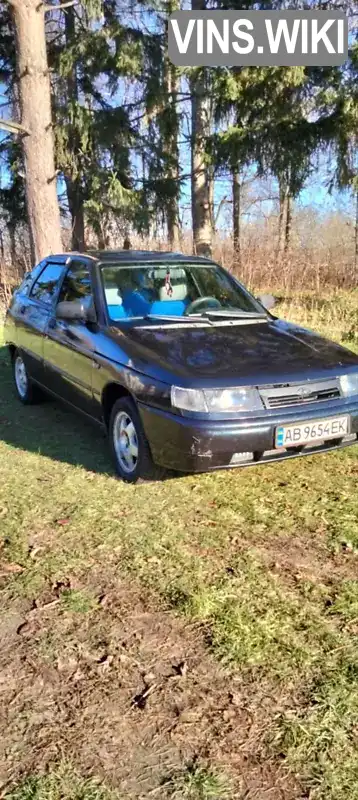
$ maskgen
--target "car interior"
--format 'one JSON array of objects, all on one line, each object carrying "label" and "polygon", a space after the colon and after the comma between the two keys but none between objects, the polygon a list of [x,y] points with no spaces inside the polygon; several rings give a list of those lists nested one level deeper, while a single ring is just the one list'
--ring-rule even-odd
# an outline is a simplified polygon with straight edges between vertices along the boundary
[{"label": "car interior", "polygon": [[145,316],[150,314],[157,315],[182,316],[191,301],[189,294],[186,272],[183,268],[176,267],[169,270],[165,268],[157,269],[151,271],[135,269],[117,271],[121,284],[120,286],[112,281],[107,281],[105,275],[104,288],[109,315],[114,321],[126,318]]},{"label": "car interior", "polygon": [[141,266],[121,267],[116,265],[102,266],[101,271],[104,291],[110,318],[114,321],[130,318],[152,316],[169,316],[178,317],[199,314],[204,310],[230,309],[256,313],[258,310],[250,296],[238,285],[234,283],[230,276],[217,264],[195,265],[189,264],[184,266]]}]

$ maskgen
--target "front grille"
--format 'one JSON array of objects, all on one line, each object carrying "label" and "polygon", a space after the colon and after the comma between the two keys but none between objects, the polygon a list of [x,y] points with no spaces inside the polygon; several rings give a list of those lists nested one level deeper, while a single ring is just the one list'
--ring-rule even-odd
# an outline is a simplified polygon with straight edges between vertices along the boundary
[{"label": "front grille", "polygon": [[323,384],[307,384],[285,387],[271,387],[260,390],[261,396],[266,408],[273,409],[284,407],[289,407],[300,406],[337,399],[341,396],[340,391],[336,382],[326,382]]}]

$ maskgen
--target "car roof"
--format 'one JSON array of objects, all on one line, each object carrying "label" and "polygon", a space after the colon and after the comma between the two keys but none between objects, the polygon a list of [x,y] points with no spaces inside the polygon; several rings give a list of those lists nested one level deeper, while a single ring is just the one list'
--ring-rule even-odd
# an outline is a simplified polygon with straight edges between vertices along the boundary
[{"label": "car roof", "polygon": [[158,251],[134,250],[89,250],[85,252],[71,252],[54,255],[49,256],[48,260],[51,261],[67,259],[78,257],[92,258],[100,263],[111,262],[109,263],[118,262],[138,264],[138,262],[151,262],[176,263],[180,262],[201,263],[214,263],[211,259],[193,255],[186,255],[182,253]]}]

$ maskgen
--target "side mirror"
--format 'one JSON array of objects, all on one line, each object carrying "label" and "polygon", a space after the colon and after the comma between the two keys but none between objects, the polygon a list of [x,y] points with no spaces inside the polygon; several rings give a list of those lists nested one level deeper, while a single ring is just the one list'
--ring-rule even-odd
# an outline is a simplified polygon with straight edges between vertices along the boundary
[{"label": "side mirror", "polygon": [[276,306],[276,301],[273,295],[268,294],[264,294],[257,297],[258,300],[265,309],[269,311]]},{"label": "side mirror", "polygon": [[96,315],[92,303],[89,307],[88,300],[84,299],[72,301],[63,301],[58,303],[56,310],[56,318],[72,322],[80,322],[84,323],[91,322],[96,322]]}]

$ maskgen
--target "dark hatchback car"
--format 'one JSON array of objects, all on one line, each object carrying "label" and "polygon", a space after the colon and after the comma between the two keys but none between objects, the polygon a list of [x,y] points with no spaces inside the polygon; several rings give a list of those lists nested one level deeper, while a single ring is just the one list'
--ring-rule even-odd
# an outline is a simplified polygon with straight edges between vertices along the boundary
[{"label": "dark hatchback car", "polygon": [[23,403],[32,403],[49,391],[106,428],[117,471],[125,481],[160,476],[165,468],[184,472],[203,471],[277,460],[346,446],[357,441],[358,423],[358,356],[308,330],[276,318],[230,274],[211,260],[169,253],[125,251],[50,256],[34,268],[15,292],[6,317],[6,340],[10,350],[17,393]]}]

